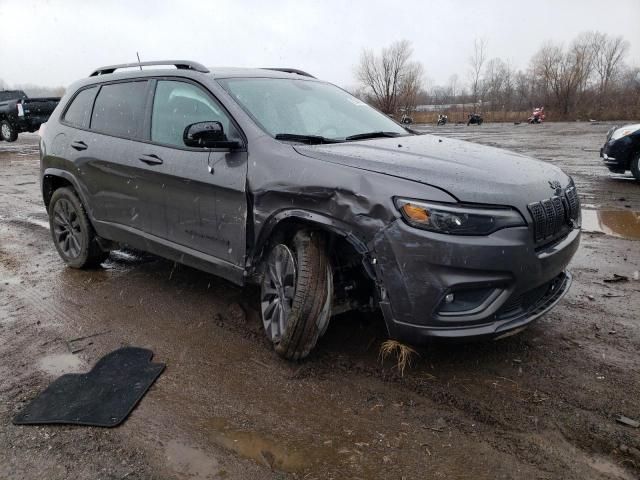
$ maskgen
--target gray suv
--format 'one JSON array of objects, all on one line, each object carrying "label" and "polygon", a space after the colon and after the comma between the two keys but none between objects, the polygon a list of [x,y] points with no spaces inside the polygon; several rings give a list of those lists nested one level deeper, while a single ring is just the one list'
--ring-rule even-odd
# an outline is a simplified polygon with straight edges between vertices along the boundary
[{"label": "gray suv", "polygon": [[[55,248],[70,267],[83,268],[99,265],[117,245],[127,245],[218,275],[238,285],[258,283],[264,330],[279,354],[292,360],[307,357],[335,314],[355,309],[381,309],[390,337],[416,344],[430,337],[499,337],[512,334],[552,308],[566,293],[572,279],[565,269],[579,245],[580,207],[573,180],[556,167],[515,153],[431,135],[416,134],[337,87],[294,69],[208,69],[192,61],[166,61],[103,67],[71,86],[41,132],[41,184]],[[137,70],[151,65],[176,67]]]}]

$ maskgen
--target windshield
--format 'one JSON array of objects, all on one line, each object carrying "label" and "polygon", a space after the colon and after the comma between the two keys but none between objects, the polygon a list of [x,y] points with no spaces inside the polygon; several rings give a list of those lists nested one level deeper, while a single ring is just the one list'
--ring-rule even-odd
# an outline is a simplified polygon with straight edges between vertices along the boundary
[{"label": "windshield", "polygon": [[389,118],[343,90],[333,85],[321,82],[304,80],[273,78],[231,78],[218,80],[220,84],[227,90],[247,113],[258,123],[260,127],[272,136],[282,138],[287,135],[324,137],[328,139],[343,140],[351,136],[376,132],[382,132],[406,136],[408,132]]}]

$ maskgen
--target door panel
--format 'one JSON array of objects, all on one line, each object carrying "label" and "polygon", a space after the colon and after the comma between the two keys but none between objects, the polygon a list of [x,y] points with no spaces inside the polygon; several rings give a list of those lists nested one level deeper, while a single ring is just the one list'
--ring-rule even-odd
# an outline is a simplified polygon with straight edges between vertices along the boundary
[{"label": "door panel", "polygon": [[151,141],[157,144],[149,145],[146,153],[162,158],[163,163],[156,168],[157,180],[162,186],[166,232],[164,238],[176,244],[193,249],[239,266],[243,267],[246,247],[246,214],[247,210],[246,191],[247,151],[213,151],[188,148],[183,143],[183,132],[188,125],[204,121],[220,121],[229,139],[241,140],[241,136],[221,105],[207,92],[199,86],[186,82],[171,80],[158,80],[155,92],[151,121]]},{"label": "door panel", "polygon": [[[163,159],[163,164],[158,166],[154,173],[154,180],[161,188],[163,201],[162,210],[163,216],[153,218],[160,223],[157,229],[164,228],[164,234],[160,236],[172,242],[243,267],[246,244],[246,196],[245,192],[246,172],[246,152],[201,152],[182,150],[161,146],[148,146],[147,150]],[[213,173],[209,172],[211,163]]]},{"label": "door panel", "polygon": [[102,85],[95,100],[90,123],[91,132],[77,130],[70,139],[70,149],[84,149],[78,159],[77,164],[82,181],[86,184],[93,216],[95,220],[154,234],[162,234],[152,230],[154,217],[162,208],[162,192],[154,177],[155,164],[144,163],[146,128],[148,124],[149,85],[148,79]]}]

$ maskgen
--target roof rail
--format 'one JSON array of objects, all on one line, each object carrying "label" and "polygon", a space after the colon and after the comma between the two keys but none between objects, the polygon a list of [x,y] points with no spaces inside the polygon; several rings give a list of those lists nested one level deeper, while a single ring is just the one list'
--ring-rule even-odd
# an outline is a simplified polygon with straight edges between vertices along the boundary
[{"label": "roof rail", "polygon": [[209,73],[208,69],[199,63],[186,60],[165,60],[163,61],[149,61],[114,65],[101,67],[93,71],[90,76],[95,76],[114,73],[113,72],[118,69],[136,67],[151,66],[174,65],[177,69],[192,70],[203,73]]},{"label": "roof rail", "polygon": [[270,67],[272,68],[267,67],[262,69],[282,72],[287,73],[295,74],[312,78],[317,78],[312,75],[304,71],[298,69],[288,68],[280,68]]}]

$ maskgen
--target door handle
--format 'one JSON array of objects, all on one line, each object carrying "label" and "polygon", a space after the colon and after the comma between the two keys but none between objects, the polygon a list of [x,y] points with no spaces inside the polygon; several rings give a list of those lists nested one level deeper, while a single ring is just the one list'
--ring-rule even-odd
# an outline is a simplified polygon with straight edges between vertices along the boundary
[{"label": "door handle", "polygon": [[141,161],[149,165],[154,165],[161,164],[164,162],[161,158],[154,154],[151,154],[147,155],[143,155],[138,159]]},{"label": "door handle", "polygon": [[86,150],[88,147],[86,143],[82,141],[74,141],[71,143],[71,147],[79,151]]}]

